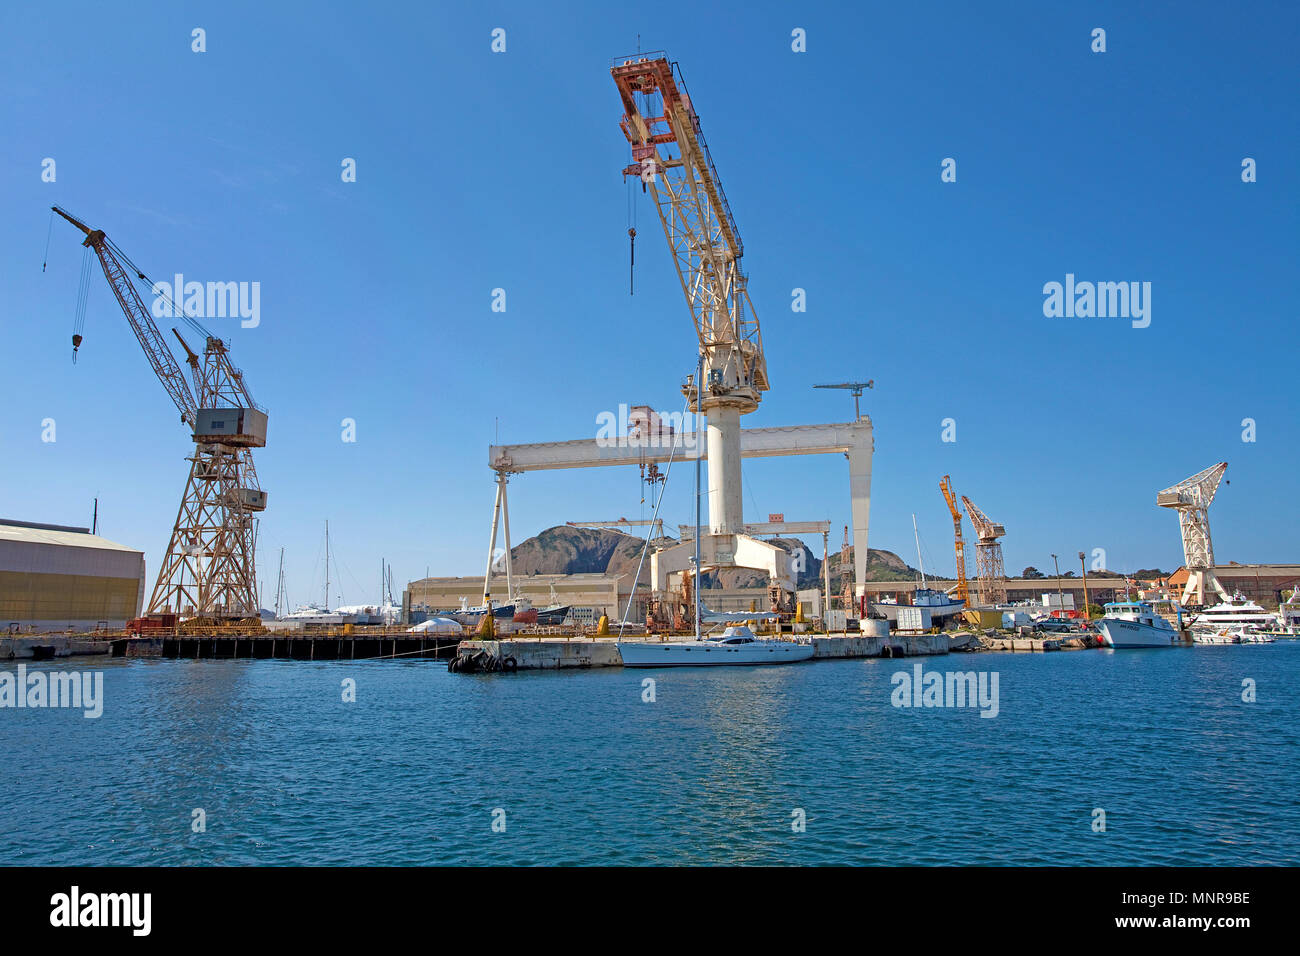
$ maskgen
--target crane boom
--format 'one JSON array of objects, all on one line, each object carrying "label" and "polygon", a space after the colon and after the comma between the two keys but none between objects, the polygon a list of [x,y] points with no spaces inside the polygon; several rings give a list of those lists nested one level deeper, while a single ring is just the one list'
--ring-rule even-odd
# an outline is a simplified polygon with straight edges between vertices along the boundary
[{"label": "crane boom", "polygon": [[969,604],[969,598],[961,521],[962,515],[951,487],[950,476],[946,475],[940,481],[940,489],[947,503],[954,522],[955,534],[955,552],[957,576],[956,596]]},{"label": "crane boom", "polygon": [[[633,163],[624,169],[624,175],[637,175],[654,198],[696,330],[707,383],[715,394],[723,389],[753,410],[769,386],[759,323],[747,294],[747,279],[740,267],[744,246],[702,132],[700,123],[676,64],[661,52],[626,59],[611,68],[625,110],[620,125],[632,148]],[[662,111],[657,113],[648,105],[657,98]],[[650,111],[648,115],[637,101],[639,95]]]},{"label": "crane boom", "polygon": [[[153,320],[126,268],[113,249],[103,230],[93,229],[56,205],[51,207],[53,211],[82,231],[87,237],[82,243],[95,252],[111,288],[156,375],[181,413],[182,420],[187,424],[194,426],[197,405],[189,385],[165,340]],[[137,272],[138,278],[147,281],[144,275]]]}]

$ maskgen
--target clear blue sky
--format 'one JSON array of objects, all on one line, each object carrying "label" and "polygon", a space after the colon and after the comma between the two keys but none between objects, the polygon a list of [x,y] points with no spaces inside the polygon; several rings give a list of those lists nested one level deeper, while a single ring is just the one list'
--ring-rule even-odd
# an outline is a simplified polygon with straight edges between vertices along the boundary
[{"label": "clear blue sky", "polygon": [[[0,12],[3,402],[0,414],[0,516],[80,525],[99,496],[104,535],[147,551],[151,583],[176,513],[189,441],[101,277],[95,274],[79,365],[69,359],[81,251],[72,227],[56,223],[46,274],[41,273],[51,203],[64,204],[102,228],[152,277],[261,282],[261,326],[214,318],[270,418],[271,441],[257,461],[271,503],[262,523],[262,575],[270,604],[279,547],[285,547],[291,600],[318,595],[323,521],[330,520],[348,602],[374,599],[383,556],[401,581],[431,573],[481,573],[493,491],[485,454],[498,420],[503,442],[592,437],[597,413],[624,402],[674,410],[696,353],[688,313],[650,205],[638,195],[637,295],[627,296],[627,151],[608,59],[637,49],[665,49],[682,67],[741,229],[773,386],[750,426],[847,420],[852,399],[812,383],[874,377],[865,403],[877,427],[870,543],[913,559],[911,513],[939,570],[952,571],[950,520],[936,484],[943,474],[1005,526],[1008,570],[1105,547],[1111,568],[1176,567],[1182,560],[1175,515],[1154,506],[1155,492],[1221,459],[1231,465],[1211,518],[1219,560],[1297,561],[1297,172],[1298,13],[1294,4],[607,4],[136,4],[52,3]],[[525,475],[511,482],[514,540],[563,521],[646,515],[635,469]],[[747,517],[848,521],[847,467],[838,458],[748,463],[744,498]],[[1152,322],[1044,318],[1042,286],[1070,272],[1085,280],[1152,282]],[[671,523],[690,521],[691,471],[680,468],[671,481],[664,513]],[[958,160],[958,182],[939,182],[944,157]],[[342,158],[357,159],[357,183],[340,182]],[[1258,183],[1241,182],[1242,158],[1258,161]],[[494,287],[507,289],[507,313],[489,311]],[[207,30],[207,53],[191,53],[192,28]],[[507,53],[489,51],[494,27],[507,30]],[[1092,28],[1107,30],[1107,53],[1090,51]],[[957,419],[957,442],[940,442],[943,418]],[[807,289],[807,313],[790,311],[794,287]],[[793,28],[807,30],[807,53],[790,51]],[[57,182],[41,182],[42,158],[57,160]],[[40,442],[45,417],[57,420],[57,442]],[[346,417],[357,420],[357,443],[339,440]],[[1245,417],[1257,421],[1257,442],[1240,440]]]}]

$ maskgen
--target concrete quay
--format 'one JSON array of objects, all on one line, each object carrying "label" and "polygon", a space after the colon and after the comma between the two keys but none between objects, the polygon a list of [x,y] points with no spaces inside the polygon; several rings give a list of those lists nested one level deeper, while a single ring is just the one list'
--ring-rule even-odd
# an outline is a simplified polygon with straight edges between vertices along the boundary
[{"label": "concrete quay", "polygon": [[[497,660],[513,659],[518,670],[549,670],[622,666],[617,637],[566,637],[514,637],[506,639],[460,641],[455,656],[465,659],[484,653]],[[944,634],[896,635],[886,636],[811,634],[814,650],[814,660],[825,659],[920,656],[946,654],[949,650],[949,636]],[[660,638],[637,635],[624,641],[655,642]]]}]

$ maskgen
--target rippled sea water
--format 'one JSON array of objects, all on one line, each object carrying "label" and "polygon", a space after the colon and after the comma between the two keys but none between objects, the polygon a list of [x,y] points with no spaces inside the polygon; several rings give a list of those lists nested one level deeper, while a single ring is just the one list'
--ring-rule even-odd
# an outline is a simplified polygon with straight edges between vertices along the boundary
[{"label": "rippled sea water", "polygon": [[[29,669],[103,671],[105,706],[100,720],[61,710],[0,710],[0,864],[1218,864],[1300,864],[1300,643],[1274,645],[835,661],[766,668],[454,675],[438,662],[91,661],[28,665]],[[926,671],[997,671],[1000,713],[988,720],[975,709],[895,709],[890,675],[921,662]],[[356,679],[357,702],[342,702],[343,679]],[[642,680],[655,678],[656,702],[642,702]],[[1242,679],[1255,681],[1257,702],[1242,702]],[[206,811],[206,833],[190,829],[195,808]],[[1093,832],[1094,808],[1106,813],[1106,833]],[[791,830],[796,808],[806,813],[806,832]],[[505,810],[505,833],[491,829],[496,808]]]}]

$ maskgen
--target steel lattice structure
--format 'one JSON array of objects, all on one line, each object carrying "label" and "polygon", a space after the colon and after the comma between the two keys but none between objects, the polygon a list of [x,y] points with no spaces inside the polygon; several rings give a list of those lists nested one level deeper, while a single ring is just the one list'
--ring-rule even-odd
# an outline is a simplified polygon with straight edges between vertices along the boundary
[{"label": "steel lattice structure", "polygon": [[1157,505],[1177,509],[1185,559],[1184,564],[1189,573],[1180,600],[1180,604],[1187,605],[1190,597],[1196,605],[1204,605],[1207,586],[1212,587],[1225,602],[1231,599],[1214,572],[1214,554],[1208,519],[1208,509],[1214,498],[1227,466],[1225,461],[1205,469],[1174,486],[1157,493]]},{"label": "steel lattice structure", "polygon": [[266,416],[250,395],[241,372],[231,364],[226,344],[187,317],[187,322],[207,336],[201,361],[173,328],[188,357],[193,391],[160,332],[131,277],[149,281],[99,229],[92,229],[59,207],[53,209],[87,235],[83,245],[93,249],[118,302],[156,374],[190,428],[195,446],[177,517],[148,607],[149,614],[172,613],[189,618],[241,619],[258,617],[254,515],[265,509],[266,494],[260,489],[250,449],[265,446]]},{"label": "steel lattice structure", "polygon": [[1007,587],[1001,547],[998,539],[1006,533],[1004,525],[991,521],[966,495],[961,497],[977,535],[976,551],[977,601],[982,605],[995,605],[1007,602]]}]

